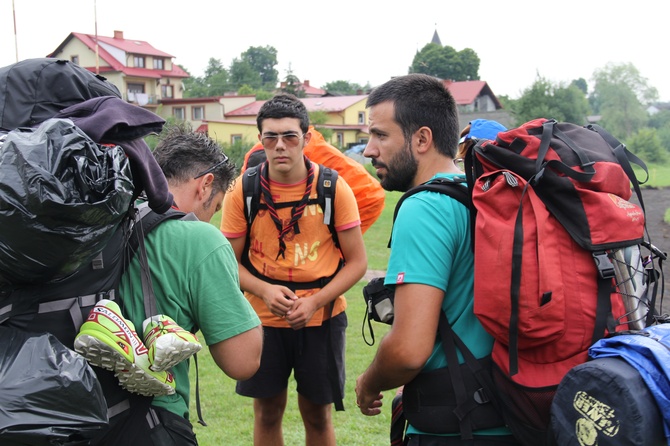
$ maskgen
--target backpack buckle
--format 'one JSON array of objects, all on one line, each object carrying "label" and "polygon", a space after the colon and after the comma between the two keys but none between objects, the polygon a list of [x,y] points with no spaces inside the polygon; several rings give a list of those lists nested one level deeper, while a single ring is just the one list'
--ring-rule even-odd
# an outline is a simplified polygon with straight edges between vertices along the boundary
[{"label": "backpack buckle", "polygon": [[473,396],[474,400],[477,404],[485,404],[490,402],[490,399],[487,394],[484,388],[479,388],[478,390],[474,392]]},{"label": "backpack buckle", "polygon": [[611,260],[605,251],[601,251],[599,252],[593,252],[592,255],[594,259],[599,275],[603,279],[610,279],[615,277],[614,266]]}]

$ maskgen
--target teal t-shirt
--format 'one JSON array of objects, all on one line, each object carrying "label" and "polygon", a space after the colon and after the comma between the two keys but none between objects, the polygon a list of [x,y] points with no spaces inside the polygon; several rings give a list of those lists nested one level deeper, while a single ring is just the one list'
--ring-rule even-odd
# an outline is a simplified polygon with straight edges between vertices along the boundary
[{"label": "teal t-shirt", "polygon": [[[146,236],[145,244],[159,313],[172,317],[184,329],[195,332],[200,329],[206,345],[215,344],[260,325],[260,320],[240,290],[237,262],[232,247],[218,229],[208,223],[196,221],[168,220],[159,225]],[[122,278],[119,291],[124,304],[124,316],[133,322],[140,337],[145,314],[141,285],[139,260],[137,254]],[[188,419],[190,385],[189,378],[189,361],[184,361],[171,369],[175,377],[176,391],[174,395],[154,398],[153,404],[167,409]]]},{"label": "teal t-shirt", "polygon": [[[397,282],[430,285],[445,292],[442,308],[453,329],[476,357],[481,358],[491,354],[493,339],[483,328],[473,312],[474,298],[474,258],[471,243],[469,210],[455,199],[438,192],[422,191],[407,198],[403,203],[393,224],[391,251],[384,284],[393,287]],[[448,366],[441,341],[437,340],[432,353],[424,366],[425,372]],[[477,432],[479,434],[510,435],[506,427]],[[410,425],[407,433],[422,433]],[[454,177],[454,174],[439,174],[434,177]],[[421,296],[415,296],[419,306]],[[464,360],[458,351],[460,364]]]}]

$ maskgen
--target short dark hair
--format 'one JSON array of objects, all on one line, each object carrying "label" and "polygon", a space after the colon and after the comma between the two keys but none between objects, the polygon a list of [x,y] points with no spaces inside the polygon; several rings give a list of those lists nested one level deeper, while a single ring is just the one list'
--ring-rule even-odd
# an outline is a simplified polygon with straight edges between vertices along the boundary
[{"label": "short dark hair", "polygon": [[286,93],[281,93],[276,95],[261,106],[256,119],[259,132],[262,132],[262,124],[265,119],[297,118],[300,122],[301,132],[306,133],[309,127],[309,116],[306,108],[302,101],[292,94]]},{"label": "short dark hair", "polygon": [[393,102],[395,111],[395,120],[401,128],[407,142],[420,127],[425,126],[431,128],[436,148],[441,154],[454,158],[456,151],[460,132],[457,107],[454,98],[440,79],[424,74],[411,74],[403,76],[396,77],[373,89],[367,98],[366,107],[370,107],[388,101]]},{"label": "short dark hair", "polygon": [[235,164],[229,160],[223,162],[226,157],[220,145],[205,133],[193,131],[187,123],[166,125],[159,136],[159,141],[153,152],[154,157],[165,175],[169,183],[180,184],[194,178],[204,171],[216,166],[211,172],[214,176],[212,196],[221,191],[225,192],[231,187],[235,178],[236,170]]}]

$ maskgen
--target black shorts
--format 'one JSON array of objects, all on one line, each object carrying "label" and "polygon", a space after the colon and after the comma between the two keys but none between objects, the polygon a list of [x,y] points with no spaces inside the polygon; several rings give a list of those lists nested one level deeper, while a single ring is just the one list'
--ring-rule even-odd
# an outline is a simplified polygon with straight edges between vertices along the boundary
[{"label": "black shorts", "polygon": [[[297,392],[314,404],[325,405],[335,402],[328,372],[332,359],[328,358],[329,352],[334,352],[334,362],[337,373],[340,396],[343,395],[345,376],[344,358],[345,354],[345,333],[347,325],[347,317],[344,311],[318,327],[308,327],[298,330],[287,328],[264,327],[264,336],[263,349],[260,367],[256,374],[247,381],[237,381],[236,392],[240,395],[256,398],[269,398],[275,396],[288,387],[288,381],[292,371],[297,384]],[[328,342],[332,342],[332,350],[328,348]]]}]

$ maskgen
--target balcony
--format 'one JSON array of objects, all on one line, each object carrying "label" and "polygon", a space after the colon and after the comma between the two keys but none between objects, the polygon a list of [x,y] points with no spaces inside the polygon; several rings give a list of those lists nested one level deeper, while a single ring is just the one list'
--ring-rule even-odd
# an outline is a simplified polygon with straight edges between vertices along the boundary
[{"label": "balcony", "polygon": [[152,95],[144,93],[131,92],[127,92],[126,99],[127,102],[139,105],[140,106],[154,106],[154,107],[158,106],[158,98],[156,95]]}]

